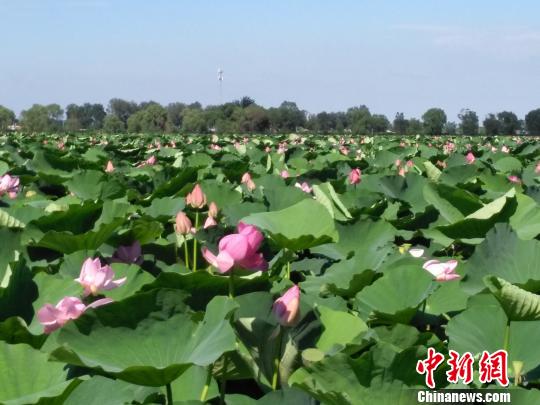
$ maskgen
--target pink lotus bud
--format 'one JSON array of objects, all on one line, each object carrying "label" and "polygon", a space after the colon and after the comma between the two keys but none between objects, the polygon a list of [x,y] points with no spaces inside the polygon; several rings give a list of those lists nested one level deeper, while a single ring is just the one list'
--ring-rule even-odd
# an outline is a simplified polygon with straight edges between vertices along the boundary
[{"label": "pink lotus bud", "polygon": [[449,281],[460,278],[459,274],[454,273],[458,263],[456,260],[450,260],[446,262],[441,262],[437,260],[430,260],[424,263],[423,268],[430,273],[435,277],[436,281]]},{"label": "pink lotus bud", "polygon": [[361,171],[359,168],[355,168],[351,170],[348,177],[349,181],[350,184],[353,185],[359,184],[361,181]]},{"label": "pink lotus bud", "polygon": [[175,228],[177,233],[182,235],[186,235],[190,233],[192,229],[192,224],[189,218],[184,212],[181,211],[177,213],[175,221]]},{"label": "pink lotus bud", "polygon": [[509,153],[510,152],[509,148],[505,145],[504,144],[501,148],[501,152],[505,153]]},{"label": "pink lotus bud", "polygon": [[10,199],[15,199],[20,189],[20,178],[13,176],[8,175],[10,174],[6,174],[0,177],[0,197],[6,193]]},{"label": "pink lotus bud", "polygon": [[442,168],[446,168],[447,167],[447,163],[444,161],[437,160],[436,165]]},{"label": "pink lotus bud", "polygon": [[284,179],[290,178],[289,177],[289,172],[286,170],[282,170],[280,174],[280,176]]},{"label": "pink lotus bud", "polygon": [[518,176],[514,175],[510,175],[507,177],[510,182],[516,184],[521,184],[522,182],[520,178]]},{"label": "pink lotus bud", "polygon": [[243,184],[245,184],[249,191],[253,191],[256,187],[256,185],[252,179],[250,174],[248,173],[250,172],[246,172],[242,177],[241,182]]},{"label": "pink lotus bud", "polygon": [[263,235],[256,227],[240,222],[237,227],[238,233],[225,236],[220,241],[218,246],[219,251],[217,256],[205,247],[202,250],[203,257],[213,266],[217,268],[220,273],[225,273],[234,267],[239,267],[252,270],[266,270],[268,265],[261,253],[256,253],[263,240]]},{"label": "pink lotus bud", "polygon": [[112,161],[109,160],[106,166],[105,171],[105,172],[110,173],[114,171],[115,169],[114,165],[113,165]]},{"label": "pink lotus bud", "polygon": [[300,291],[299,286],[295,285],[273,303],[272,311],[280,324],[287,327],[294,326],[298,321],[300,317]]},{"label": "pink lotus bud", "polygon": [[194,188],[191,193],[189,193],[186,197],[186,204],[190,205],[194,208],[200,209],[206,205],[207,201],[206,195],[203,193],[202,189],[199,184],[196,184]]},{"label": "pink lotus bud", "polygon": [[540,174],[540,162],[537,162],[536,166],[535,171],[536,174]]},{"label": "pink lotus bud", "polygon": [[406,171],[404,167],[400,167],[398,171],[398,175],[404,177],[405,177],[405,175]]},{"label": "pink lotus bud", "polygon": [[296,187],[307,193],[311,193],[312,191],[312,186],[311,188],[307,182],[300,183],[296,181],[295,186]]},{"label": "pink lotus bud", "polygon": [[245,172],[247,173],[244,173],[241,179],[241,183],[244,184],[245,184],[252,180],[251,176],[249,172]]},{"label": "pink lotus bud", "polygon": [[396,167],[400,167],[401,165],[401,161],[400,159],[396,159],[395,161],[395,165]]},{"label": "pink lotus bud", "polygon": [[215,202],[211,202],[209,205],[208,216],[212,217],[213,218],[217,218],[218,214],[218,208]]},{"label": "pink lotus bud", "polygon": [[265,152],[268,153],[272,152],[271,151],[271,150],[270,146],[266,146],[265,148]]},{"label": "pink lotus bud", "polygon": [[466,156],[466,160],[468,164],[473,164],[475,161],[475,157],[473,153],[472,152],[468,152]]},{"label": "pink lotus bud", "polygon": [[110,290],[122,285],[126,281],[126,277],[114,281],[115,274],[109,265],[102,266],[99,258],[94,259],[88,258],[83,264],[79,277],[75,281],[79,282],[84,288],[84,296],[91,295],[89,294],[96,295],[102,290]]},{"label": "pink lotus bud", "polygon": [[410,160],[409,159],[406,163],[406,165],[408,168],[412,168],[414,165],[414,163]]},{"label": "pink lotus bud", "polygon": [[157,159],[156,158],[153,154],[152,156],[147,159],[146,162],[147,165],[153,165],[155,164]]},{"label": "pink lotus bud", "polygon": [[211,216],[208,216],[204,224],[203,228],[206,229],[217,225],[217,223],[215,219]]},{"label": "pink lotus bud", "polygon": [[100,299],[87,306],[77,297],[65,297],[55,306],[47,303],[38,310],[37,316],[39,321],[44,327],[44,333],[48,334],[61,327],[70,320],[79,318],[87,309],[94,308],[113,302],[113,300],[109,298]]}]

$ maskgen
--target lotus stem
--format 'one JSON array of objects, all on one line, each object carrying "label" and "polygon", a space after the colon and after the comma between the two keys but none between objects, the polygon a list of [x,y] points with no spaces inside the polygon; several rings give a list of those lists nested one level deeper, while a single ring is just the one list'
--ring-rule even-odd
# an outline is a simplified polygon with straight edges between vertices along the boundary
[{"label": "lotus stem", "polygon": [[[197,240],[194,236],[193,253],[193,259],[192,257],[193,263],[193,272],[196,272],[197,270]],[[200,212],[196,211],[195,218],[195,228],[196,232],[198,230],[199,222],[199,213]]]},{"label": "lotus stem", "polygon": [[504,341],[503,348],[506,351],[508,351],[509,342],[510,334],[510,320],[508,320],[506,324],[505,331]]},{"label": "lotus stem", "polygon": [[205,402],[209,390],[209,386],[211,381],[212,371],[212,365],[210,365],[209,367],[208,365],[207,377],[205,383],[205,384],[201,393],[200,400],[201,402]]},{"label": "lotus stem", "polygon": [[187,241],[184,241],[184,256],[185,256],[184,260],[186,268],[189,270],[189,253],[187,243]]},{"label": "lotus stem", "polygon": [[277,352],[274,361],[274,371],[272,379],[272,390],[275,391],[277,390],[279,375],[280,361],[281,357],[282,343],[282,330],[280,325],[279,327],[279,331],[277,335]]},{"label": "lotus stem", "polygon": [[166,391],[167,401],[167,405],[172,405],[173,403],[172,389],[170,383],[169,383],[167,384],[166,385]]},{"label": "lotus stem", "polygon": [[225,403],[225,396],[227,379],[226,378],[226,373],[228,365],[228,357],[225,353],[224,355],[223,368],[222,372],[221,381],[221,387],[220,392],[221,390],[220,397],[220,405],[224,405]]},{"label": "lotus stem", "polygon": [[235,270],[231,269],[229,274],[228,281],[228,293],[230,299],[234,298],[234,271]]},{"label": "lotus stem", "polygon": [[287,262],[287,279],[291,280],[290,279],[290,262]]}]

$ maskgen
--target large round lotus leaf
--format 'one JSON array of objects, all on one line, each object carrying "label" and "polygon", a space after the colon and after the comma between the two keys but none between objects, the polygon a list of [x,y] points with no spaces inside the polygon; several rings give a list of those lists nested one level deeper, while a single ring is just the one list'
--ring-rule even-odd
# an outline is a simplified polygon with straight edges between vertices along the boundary
[{"label": "large round lotus leaf", "polygon": [[[165,298],[154,292],[136,295],[123,301],[98,308],[92,316],[88,315],[75,322],[68,323],[58,335],[57,340],[62,346],[54,352],[56,358],[69,363],[101,369],[131,383],[152,386],[160,386],[172,382],[192,365],[206,366],[217,360],[222,354],[235,348],[235,337],[227,317],[238,306],[234,301],[225,297],[216,297],[209,303],[203,320],[198,322],[187,312],[171,313],[170,300],[174,292],[165,292]],[[155,305],[156,300],[164,299],[159,312],[148,312],[144,319],[134,319],[133,308],[138,307],[139,315],[144,314],[144,307]]]},{"label": "large round lotus leaf", "polygon": [[521,321],[540,320],[540,296],[529,292],[514,285],[501,278],[493,276],[485,276],[484,282],[492,294],[498,299],[508,318],[512,321]]},{"label": "large round lotus leaf", "polygon": [[242,220],[243,222],[255,225],[269,234],[270,238],[280,247],[295,251],[305,249],[325,243],[337,241],[338,235],[334,225],[334,221],[324,206],[311,199],[305,199],[294,205],[279,211],[252,214]]},{"label": "large round lotus leaf", "polygon": [[68,371],[63,363],[48,362],[48,355],[37,350],[25,344],[10,345],[0,340],[0,403],[7,405],[19,405],[34,404],[43,398],[54,398],[60,396],[67,389],[70,384],[78,384],[73,380],[67,380]]}]

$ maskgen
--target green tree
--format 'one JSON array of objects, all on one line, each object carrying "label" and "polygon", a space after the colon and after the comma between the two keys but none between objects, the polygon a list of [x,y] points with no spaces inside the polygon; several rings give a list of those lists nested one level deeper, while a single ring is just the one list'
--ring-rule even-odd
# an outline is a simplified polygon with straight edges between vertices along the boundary
[{"label": "green tree", "polygon": [[130,116],[137,112],[140,109],[136,102],[123,100],[124,99],[112,98],[109,102],[108,112],[118,118],[123,122],[124,126],[127,126],[127,122]]},{"label": "green tree", "polygon": [[307,121],[305,112],[299,109],[296,103],[288,101],[284,101],[278,108],[270,108],[268,112],[271,126],[274,131],[279,132],[293,132],[297,130],[297,128],[305,126]]},{"label": "green tree", "polygon": [[106,115],[106,112],[101,104],[94,104],[86,103],[80,106],[75,104],[71,104],[66,107],[66,129],[73,130],[83,129],[96,130],[101,129],[103,125],[103,121]]},{"label": "green tree", "polygon": [[403,113],[398,112],[395,116],[393,123],[393,128],[394,132],[399,133],[397,134],[403,135],[407,133],[407,130],[409,123],[407,119],[406,120]]},{"label": "green tree", "polygon": [[525,117],[525,123],[527,130],[530,135],[540,135],[540,108],[539,108],[529,112]]},{"label": "green tree", "polygon": [[477,114],[473,111],[468,109],[464,109],[458,114],[458,118],[461,120],[460,127],[461,133],[464,135],[478,135],[479,129],[479,120]]},{"label": "green tree", "polygon": [[166,132],[179,132],[182,127],[182,113],[186,106],[185,104],[181,103],[171,103],[166,107],[167,111],[167,115]]},{"label": "green tree", "polygon": [[390,127],[390,123],[386,116],[381,114],[373,114],[368,120],[368,128],[367,128],[370,133],[385,133]]},{"label": "green tree", "polygon": [[443,134],[446,135],[456,135],[458,131],[458,126],[455,122],[449,121],[450,122],[446,122],[443,127]]},{"label": "green tree", "polygon": [[485,135],[490,136],[498,135],[501,134],[501,123],[495,114],[488,114],[486,118],[484,119],[483,124]]},{"label": "green tree", "polygon": [[444,126],[447,120],[447,117],[443,109],[437,108],[431,108],[425,112],[422,116],[424,133],[427,135],[438,135],[442,134]]},{"label": "green tree", "polygon": [[125,132],[126,128],[124,124],[117,116],[113,115],[107,115],[104,120],[103,125],[103,131],[106,133],[114,134],[121,133]]},{"label": "green tree", "polygon": [[367,106],[361,105],[362,106],[349,108],[346,113],[348,122],[349,122],[349,127],[353,133],[358,134],[367,134],[368,130],[369,121],[371,117],[371,114]]},{"label": "green tree", "polygon": [[501,125],[500,130],[501,135],[513,135],[521,129],[521,125],[519,120],[516,114],[512,112],[508,111],[503,111],[499,113],[498,112],[497,117]]},{"label": "green tree", "polygon": [[200,133],[204,133],[208,131],[208,126],[203,111],[199,109],[189,108],[183,110],[182,127],[182,131],[187,132]]},{"label": "green tree", "polygon": [[9,126],[13,124],[15,121],[15,116],[14,112],[9,109],[5,107],[0,105],[0,132],[3,132],[7,130]]},{"label": "green tree", "polygon": [[62,128],[63,109],[57,104],[44,105],[34,104],[30,109],[26,110],[21,113],[21,123],[26,130],[32,132],[53,132],[60,131]]},{"label": "green tree", "polygon": [[423,125],[421,121],[415,118],[410,118],[408,124],[407,131],[407,135],[417,135],[422,133],[423,129]]}]

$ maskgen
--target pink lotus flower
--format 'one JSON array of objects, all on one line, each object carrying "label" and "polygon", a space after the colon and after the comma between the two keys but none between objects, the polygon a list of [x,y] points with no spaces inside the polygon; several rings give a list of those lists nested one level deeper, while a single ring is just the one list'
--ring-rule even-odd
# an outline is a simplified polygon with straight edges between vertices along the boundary
[{"label": "pink lotus flower", "polygon": [[450,260],[446,262],[441,262],[437,260],[430,260],[424,263],[423,268],[434,276],[435,276],[436,281],[449,281],[460,278],[460,275],[456,274],[455,270],[458,264],[457,260]]},{"label": "pink lotus flower", "polygon": [[239,267],[252,270],[267,270],[268,264],[263,257],[262,254],[257,252],[263,240],[263,234],[254,226],[245,224],[240,222],[237,228],[238,233],[228,235],[222,238],[219,243],[219,252],[217,256],[205,247],[202,250],[203,257],[213,266],[217,268],[220,273],[225,273],[235,267]]},{"label": "pink lotus flower", "polygon": [[102,266],[99,258],[94,259],[88,258],[83,264],[79,277],[75,281],[79,282],[84,288],[83,296],[96,295],[102,290],[110,290],[120,286],[126,281],[126,277],[117,280],[113,280],[115,275],[112,269],[109,265]]},{"label": "pink lotus flower", "polygon": [[536,174],[540,174],[540,163],[539,161],[536,165],[535,172]]},{"label": "pink lotus flower", "polygon": [[289,177],[289,172],[286,170],[282,170],[280,174],[280,176],[284,179],[290,178]]},{"label": "pink lotus flower", "polygon": [[473,164],[475,161],[475,157],[473,153],[472,152],[468,152],[465,158],[468,164]]},{"label": "pink lotus flower", "polygon": [[406,170],[404,167],[400,167],[398,171],[398,175],[404,177],[405,177],[406,171]]},{"label": "pink lotus flower", "polygon": [[147,159],[146,162],[147,165],[153,165],[155,164],[157,159],[156,158],[153,154],[152,156]]},{"label": "pink lotus flower", "polygon": [[395,161],[395,165],[396,167],[400,167],[401,165],[401,161],[400,159],[396,159]]},{"label": "pink lotus flower", "polygon": [[412,168],[414,165],[414,164],[411,160],[407,160],[406,165],[408,168]]},{"label": "pink lotus flower", "polygon": [[507,177],[510,182],[516,184],[521,184],[522,182],[520,178],[518,176],[514,175],[510,175]]},{"label": "pink lotus flower", "polygon": [[201,208],[206,205],[207,202],[207,198],[199,184],[196,184],[191,193],[189,193],[186,197],[186,204],[190,205],[194,208],[200,209]]},{"label": "pink lotus flower", "polygon": [[493,146],[491,148],[491,152],[494,153],[498,152],[497,151],[497,148]]},{"label": "pink lotus flower", "polygon": [[270,146],[266,146],[265,148],[265,152],[268,153],[272,152],[271,151],[271,147]]},{"label": "pink lotus flower", "polygon": [[253,191],[256,187],[256,185],[252,179],[250,174],[248,173],[250,172],[245,172],[247,173],[244,173],[241,179],[241,183],[244,184],[245,184],[249,191]]},{"label": "pink lotus flower", "polygon": [[6,193],[10,199],[15,199],[20,188],[20,178],[13,176],[8,175],[10,174],[4,174],[0,179],[0,197]]},{"label": "pink lotus flower", "polygon": [[501,152],[505,153],[509,153],[510,152],[509,148],[505,145],[504,144],[501,148]]},{"label": "pink lotus flower", "polygon": [[126,246],[121,246],[117,249],[113,255],[112,260],[114,262],[119,262],[129,264],[135,264],[140,265],[143,261],[141,244],[136,240],[132,245]]},{"label": "pink lotus flower", "polygon": [[296,181],[295,186],[296,187],[307,193],[311,193],[312,191],[312,186],[311,188],[307,182],[300,183]]},{"label": "pink lotus flower", "polygon": [[94,308],[111,303],[113,300],[109,298],[100,299],[86,306],[78,297],[64,297],[55,307],[51,304],[47,303],[38,310],[37,316],[39,321],[44,327],[44,333],[48,334],[61,327],[70,320],[79,318],[87,309]]},{"label": "pink lotus flower", "polygon": [[298,322],[300,315],[300,291],[299,286],[295,285],[289,289],[279,298],[273,303],[272,311],[279,323],[283,326],[294,326]]},{"label": "pink lotus flower", "polygon": [[349,184],[354,185],[359,184],[361,181],[361,171],[359,168],[355,168],[351,170],[348,177],[349,183]]},{"label": "pink lotus flower", "polygon": [[113,165],[112,161],[109,160],[106,166],[105,171],[105,172],[110,173],[114,171],[115,169],[114,165]]},{"label": "pink lotus flower", "polygon": [[211,218],[216,218],[218,214],[218,208],[215,202],[211,202],[209,205],[208,216],[213,217]]},{"label": "pink lotus flower", "polygon": [[203,227],[205,229],[212,227],[217,225],[216,219],[209,215],[206,220]]},{"label": "pink lotus flower", "polygon": [[185,235],[196,232],[195,231],[193,227],[192,229],[192,224],[190,219],[189,218],[184,212],[181,211],[177,213],[175,220],[175,229],[178,234]]},{"label": "pink lotus flower", "polygon": [[339,149],[342,154],[344,155],[348,155],[349,153],[349,149],[347,147],[343,146],[342,145]]},{"label": "pink lotus flower", "polygon": [[444,169],[445,168],[447,167],[447,163],[444,161],[437,160],[436,165]]}]

